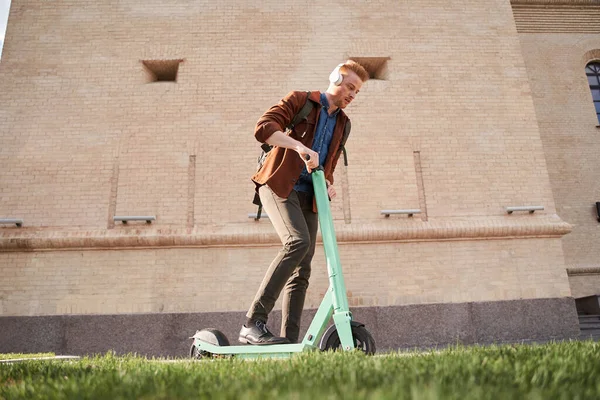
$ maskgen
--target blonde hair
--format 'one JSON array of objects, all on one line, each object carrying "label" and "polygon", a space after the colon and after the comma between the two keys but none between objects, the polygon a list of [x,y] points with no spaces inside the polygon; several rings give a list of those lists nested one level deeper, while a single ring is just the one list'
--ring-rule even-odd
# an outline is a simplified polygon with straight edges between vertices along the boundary
[{"label": "blonde hair", "polygon": [[363,66],[362,66],[358,63],[352,60],[347,60],[340,68],[341,71],[345,70],[349,70],[354,72],[361,80],[361,81],[366,82],[369,78],[369,74]]}]

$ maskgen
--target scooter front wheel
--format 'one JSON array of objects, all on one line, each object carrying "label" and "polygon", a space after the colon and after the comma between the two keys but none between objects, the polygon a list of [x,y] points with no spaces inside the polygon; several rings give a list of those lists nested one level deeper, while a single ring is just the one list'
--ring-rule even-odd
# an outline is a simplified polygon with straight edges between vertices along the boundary
[{"label": "scooter front wheel", "polygon": [[[372,336],[362,324],[353,323],[351,328],[354,341],[355,348],[362,351],[368,355],[373,355],[376,351],[375,342]],[[320,349],[324,351],[331,350],[335,351],[342,348],[337,329],[332,329],[326,338],[325,335],[322,342],[321,341]]]}]

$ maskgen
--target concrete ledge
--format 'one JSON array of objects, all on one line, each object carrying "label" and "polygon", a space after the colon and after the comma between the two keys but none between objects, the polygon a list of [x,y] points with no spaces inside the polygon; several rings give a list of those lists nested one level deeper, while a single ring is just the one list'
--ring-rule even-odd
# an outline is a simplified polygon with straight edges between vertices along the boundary
[{"label": "concrete ledge", "polygon": [[575,267],[571,268],[567,268],[567,272],[568,276],[577,276],[596,275],[600,275],[600,267]]},{"label": "concrete ledge", "polygon": [[[227,247],[275,245],[280,243],[270,224],[234,224],[222,227],[207,227],[203,229],[162,229],[158,227],[136,228],[119,228],[104,230],[56,230],[37,228],[23,228],[18,231],[0,229],[0,252],[13,251],[52,250],[108,249],[174,247]],[[337,223],[335,227],[337,240],[340,244],[354,242],[368,243],[379,242],[465,240],[477,240],[519,238],[558,238],[572,231],[572,226],[555,215],[545,215],[533,217],[528,215],[519,217],[510,216],[481,218],[443,219],[430,221],[410,220],[391,220],[368,223],[355,223],[351,224]]]},{"label": "concrete ledge", "polygon": [[510,0],[511,5],[529,5],[552,6],[558,6],[562,5],[571,6],[583,6],[587,5],[594,6],[598,6],[598,0]]},{"label": "concrete ledge", "polygon": [[[575,338],[580,335],[575,303],[572,298],[552,298],[493,302],[432,304],[380,307],[352,308],[354,319],[364,323],[375,339],[378,351],[386,351],[404,348],[444,346],[459,343],[463,344],[528,341]],[[134,352],[142,355],[155,356],[186,356],[191,342],[189,338],[198,329],[213,327],[224,331],[232,344],[236,342],[240,326],[245,320],[245,312],[226,312],[165,314],[23,316],[19,317],[0,317],[0,352],[28,353],[39,352],[80,355],[99,353],[113,350],[119,354]],[[280,312],[273,312],[268,325],[277,333],[280,323]],[[306,311],[303,317],[303,335],[315,313],[315,309]]]},{"label": "concrete ledge", "polygon": [[47,357],[40,357],[22,358],[10,359],[0,360],[0,364],[20,363],[23,362],[35,361],[44,360],[74,360],[82,358],[78,356],[49,356]]}]

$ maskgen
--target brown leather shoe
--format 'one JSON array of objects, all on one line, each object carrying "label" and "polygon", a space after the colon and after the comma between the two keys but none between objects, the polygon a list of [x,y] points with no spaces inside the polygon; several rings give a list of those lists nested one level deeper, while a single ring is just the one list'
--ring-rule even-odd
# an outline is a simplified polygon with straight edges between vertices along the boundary
[{"label": "brown leather shoe", "polygon": [[284,344],[288,344],[289,340],[284,337],[277,337],[272,334],[267,328],[265,323],[257,320],[248,328],[245,324],[241,329],[238,340],[242,343],[246,344],[261,345]]}]

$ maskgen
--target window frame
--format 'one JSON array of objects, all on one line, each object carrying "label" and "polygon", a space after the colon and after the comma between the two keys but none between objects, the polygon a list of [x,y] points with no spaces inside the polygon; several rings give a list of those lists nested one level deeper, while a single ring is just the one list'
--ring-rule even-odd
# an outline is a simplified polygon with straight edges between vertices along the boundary
[{"label": "window frame", "polygon": [[[592,60],[586,64],[585,69],[586,76],[588,84],[594,105],[594,107],[596,114],[598,123],[600,127],[600,60]],[[590,77],[595,77],[595,84],[592,82],[590,82]],[[596,99],[594,97],[594,91],[598,91],[598,95]]]}]

